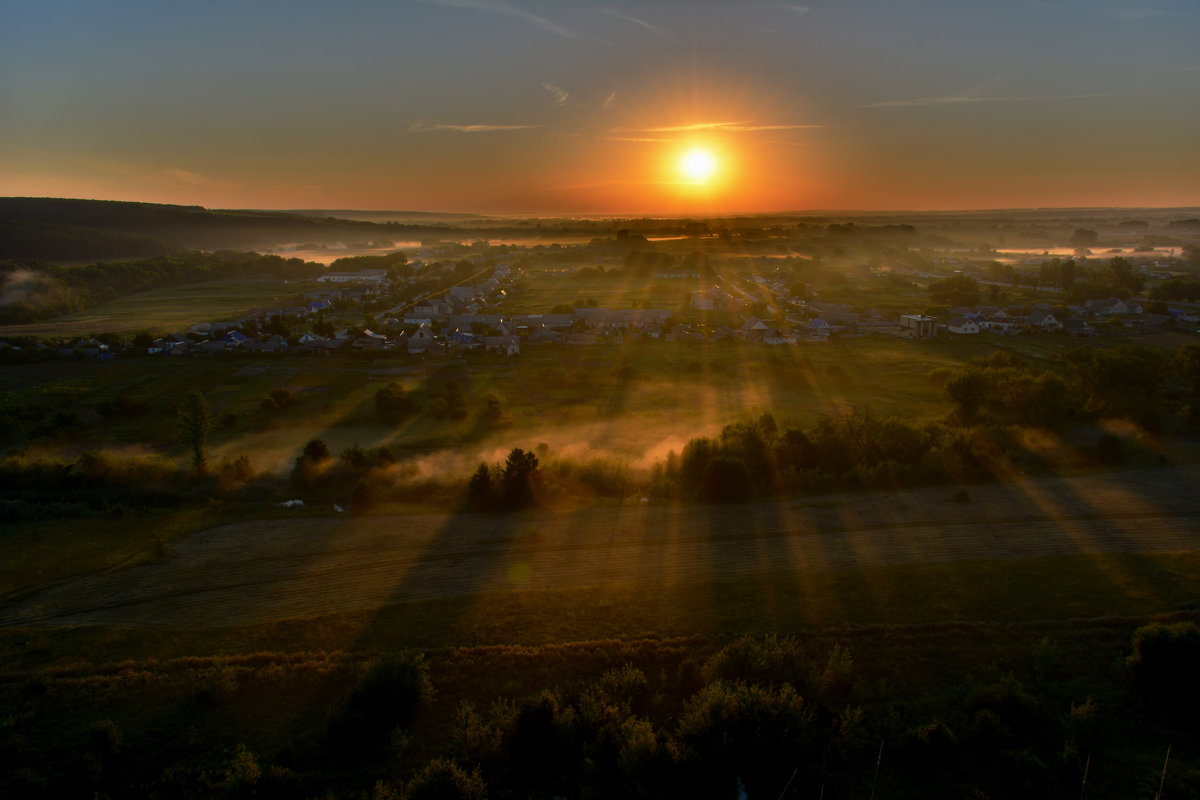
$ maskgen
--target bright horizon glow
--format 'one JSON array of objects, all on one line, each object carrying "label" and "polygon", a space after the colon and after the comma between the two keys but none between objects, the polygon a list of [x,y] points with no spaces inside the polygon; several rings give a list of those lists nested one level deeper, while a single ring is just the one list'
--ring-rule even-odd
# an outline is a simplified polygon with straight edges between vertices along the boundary
[{"label": "bright horizon glow", "polygon": [[[1200,198],[1200,61],[1195,46],[1200,7],[1194,0],[1148,0],[1144,14],[1089,0],[997,4],[880,0],[845,3],[609,0],[602,4],[431,0],[378,4],[297,4],[283,0],[206,4],[41,0],[10,3],[0,17],[0,196],[55,196],[198,205],[214,208],[416,210],[526,216],[770,213],[807,209],[922,210],[1053,207],[1195,207]],[[685,169],[679,161],[690,148],[711,154]]]}]

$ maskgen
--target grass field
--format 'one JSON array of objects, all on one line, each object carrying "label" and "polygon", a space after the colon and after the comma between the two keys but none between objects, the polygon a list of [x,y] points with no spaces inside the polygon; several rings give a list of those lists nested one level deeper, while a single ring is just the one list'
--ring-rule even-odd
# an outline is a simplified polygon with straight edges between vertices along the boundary
[{"label": "grass field", "polygon": [[[183,449],[174,444],[174,403],[190,389],[203,390],[218,421],[209,437],[214,457],[248,455],[259,469],[284,469],[309,438],[325,438],[336,450],[354,444],[466,450],[467,459],[509,448],[546,442],[554,450],[616,455],[636,461],[661,457],[697,435],[714,433],[728,423],[770,410],[782,424],[810,425],[818,416],[851,407],[868,407],[876,413],[921,419],[942,415],[950,408],[939,387],[926,378],[931,370],[993,349],[989,341],[914,342],[877,338],[775,348],[734,342],[706,344],[660,342],[622,347],[532,348],[509,361],[489,356],[417,360],[402,354],[350,358],[192,359],[146,358],[16,365],[5,369],[9,400],[52,411],[69,410],[92,423],[62,442],[47,439],[36,446],[43,452],[75,452],[88,447],[143,448],[182,457]],[[460,423],[419,414],[394,429],[380,425],[374,414],[373,392],[392,380],[418,393],[440,393],[449,382],[457,383],[468,399],[470,415]],[[98,403],[121,395],[150,403],[151,413],[134,419],[101,421],[94,410]],[[480,428],[475,414],[488,394],[498,396],[503,411],[499,422]],[[291,390],[295,403],[281,412],[263,412],[259,404],[275,389]]]},{"label": "grass field", "polygon": [[260,279],[214,281],[178,286],[135,294],[77,313],[38,323],[0,326],[0,336],[52,338],[82,337],[106,332],[131,334],[142,331],[159,334],[183,331],[198,323],[236,320],[253,308],[296,305],[301,293],[312,289],[316,284]]}]

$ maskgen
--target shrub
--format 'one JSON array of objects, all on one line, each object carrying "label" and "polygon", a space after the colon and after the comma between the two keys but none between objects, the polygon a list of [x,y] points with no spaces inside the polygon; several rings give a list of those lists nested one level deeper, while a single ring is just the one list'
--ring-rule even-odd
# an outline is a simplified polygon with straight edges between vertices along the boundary
[{"label": "shrub", "polygon": [[1133,651],[1126,662],[1139,686],[1156,701],[1176,714],[1190,715],[1197,709],[1200,692],[1196,676],[1200,674],[1200,627],[1190,621],[1171,624],[1154,623],[1136,629],[1133,639]]},{"label": "shrub", "polygon": [[487,788],[478,768],[469,773],[452,760],[438,758],[426,765],[406,786],[405,797],[409,800],[485,800],[487,796]]},{"label": "shrub", "polygon": [[423,654],[406,651],[382,658],[374,663],[347,703],[347,712],[361,719],[369,730],[386,732],[397,726],[407,726],[420,706],[433,697],[433,688],[429,678],[429,669]]}]

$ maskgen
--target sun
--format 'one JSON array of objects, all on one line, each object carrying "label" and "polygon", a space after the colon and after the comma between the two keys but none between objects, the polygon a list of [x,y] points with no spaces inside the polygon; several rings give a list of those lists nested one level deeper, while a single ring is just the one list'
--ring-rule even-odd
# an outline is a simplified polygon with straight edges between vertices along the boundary
[{"label": "sun", "polygon": [[693,183],[703,184],[708,182],[713,177],[717,170],[718,164],[717,160],[711,151],[699,148],[695,148],[685,153],[680,160],[679,165],[680,171],[687,180]]}]

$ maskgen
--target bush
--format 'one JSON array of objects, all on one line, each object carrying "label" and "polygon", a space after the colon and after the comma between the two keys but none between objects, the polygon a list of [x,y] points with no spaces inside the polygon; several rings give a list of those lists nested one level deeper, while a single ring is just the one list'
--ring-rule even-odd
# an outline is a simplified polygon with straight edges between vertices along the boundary
[{"label": "bush", "polygon": [[485,800],[487,796],[487,788],[478,768],[469,773],[452,760],[439,758],[430,762],[406,785],[405,796],[408,800]]},{"label": "bush", "polygon": [[1197,677],[1200,673],[1200,627],[1190,621],[1171,624],[1154,623],[1136,629],[1133,639],[1133,651],[1126,661],[1136,682],[1151,697],[1169,711],[1182,717],[1189,716],[1197,710],[1200,699],[1200,687],[1197,683]]},{"label": "bush", "polygon": [[365,676],[350,697],[341,715],[334,722],[334,731],[347,737],[350,742],[385,735],[398,726],[405,727],[410,723],[419,708],[431,700],[434,692],[430,681],[428,665],[422,653],[405,651],[381,658],[370,666]]}]

